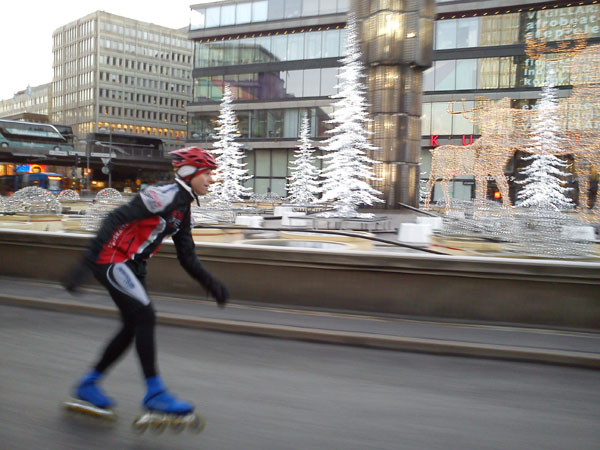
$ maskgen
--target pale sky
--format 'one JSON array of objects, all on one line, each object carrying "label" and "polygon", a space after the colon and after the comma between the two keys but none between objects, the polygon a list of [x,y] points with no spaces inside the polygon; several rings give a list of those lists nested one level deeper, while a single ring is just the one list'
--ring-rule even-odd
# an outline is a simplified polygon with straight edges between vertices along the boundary
[{"label": "pale sky", "polygon": [[3,2],[0,17],[0,45],[2,61],[0,72],[0,100],[11,98],[16,92],[24,89],[28,86],[38,86],[52,81],[52,32],[58,28],[97,10],[173,28],[188,27],[190,19],[190,5],[205,3],[202,0],[29,0],[12,0]]}]

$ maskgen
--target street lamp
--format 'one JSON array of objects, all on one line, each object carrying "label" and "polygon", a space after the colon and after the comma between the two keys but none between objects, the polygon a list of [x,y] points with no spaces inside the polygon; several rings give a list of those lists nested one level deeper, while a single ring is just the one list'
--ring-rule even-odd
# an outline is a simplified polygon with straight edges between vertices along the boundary
[{"label": "street lamp", "polygon": [[[103,174],[108,174],[109,180],[109,188],[112,187],[112,169],[111,165],[113,152],[113,148],[123,153],[127,153],[125,151],[117,147],[112,145],[112,128],[109,127],[108,130],[102,127],[97,130],[100,131],[108,131],[109,135],[109,141],[108,145],[99,141],[95,141],[95,145],[98,145],[102,147],[108,147],[109,151],[109,157],[102,170]],[[125,130],[120,130],[123,132]]]},{"label": "street lamp", "polygon": [[89,141],[82,139],[77,139],[77,144],[85,144],[86,146],[85,152],[86,154],[86,191],[89,192],[90,188],[90,148]]}]

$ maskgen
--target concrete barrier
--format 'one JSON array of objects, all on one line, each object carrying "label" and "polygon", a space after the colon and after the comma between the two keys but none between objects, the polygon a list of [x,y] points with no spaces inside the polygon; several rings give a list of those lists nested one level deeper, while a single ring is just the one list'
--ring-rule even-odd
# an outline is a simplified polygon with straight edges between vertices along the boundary
[{"label": "concrete barrier", "polygon": [[[233,299],[252,302],[412,316],[600,329],[600,263],[473,257],[354,251],[337,251],[213,243],[197,243],[197,253],[207,267],[230,287]],[[46,233],[0,229],[0,273],[5,276],[58,281],[77,260],[90,237],[82,234]],[[173,245],[169,241],[149,263],[148,288],[154,292],[204,296],[204,290],[179,267]]]}]

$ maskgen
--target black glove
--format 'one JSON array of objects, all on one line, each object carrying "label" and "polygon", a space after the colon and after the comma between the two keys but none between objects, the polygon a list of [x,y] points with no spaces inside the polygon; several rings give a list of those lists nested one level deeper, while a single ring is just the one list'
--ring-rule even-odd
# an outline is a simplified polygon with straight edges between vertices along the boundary
[{"label": "black glove", "polygon": [[80,263],[73,267],[65,277],[61,281],[61,283],[66,290],[71,294],[75,294],[78,292],[78,288],[85,280],[89,272],[89,269],[87,265],[83,260]]},{"label": "black glove", "polygon": [[211,276],[210,276],[206,283],[206,287],[209,292],[213,295],[219,307],[224,307],[228,300],[230,295],[228,288],[217,279]]}]

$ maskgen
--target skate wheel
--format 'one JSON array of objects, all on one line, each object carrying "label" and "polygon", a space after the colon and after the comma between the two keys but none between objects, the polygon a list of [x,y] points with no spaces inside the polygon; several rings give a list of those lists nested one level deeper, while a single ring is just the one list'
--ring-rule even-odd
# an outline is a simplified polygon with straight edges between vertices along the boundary
[{"label": "skate wheel", "polygon": [[194,417],[189,421],[188,426],[189,431],[193,432],[194,433],[199,433],[203,431],[205,429],[206,425],[206,421],[202,416],[198,415],[194,415]]},{"label": "skate wheel", "polygon": [[142,416],[138,415],[134,420],[132,423],[132,428],[134,432],[138,434],[142,434],[147,430],[149,423],[146,421],[142,421]]},{"label": "skate wheel", "polygon": [[154,418],[150,424],[151,429],[154,433],[159,434],[163,433],[167,427],[169,423],[168,419],[164,418]]},{"label": "skate wheel", "polygon": [[186,424],[186,423],[182,418],[178,417],[173,419],[172,419],[169,425],[170,425],[170,429],[175,433],[179,433],[183,431],[184,428],[185,430]]}]

